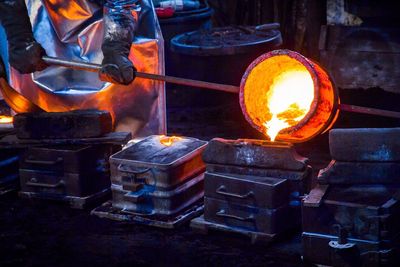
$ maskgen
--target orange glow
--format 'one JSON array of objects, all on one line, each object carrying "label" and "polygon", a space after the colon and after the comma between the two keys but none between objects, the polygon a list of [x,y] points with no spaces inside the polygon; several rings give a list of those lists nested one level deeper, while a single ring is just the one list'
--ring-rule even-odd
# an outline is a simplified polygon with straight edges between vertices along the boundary
[{"label": "orange glow", "polygon": [[287,50],[277,50],[265,54],[256,59],[247,69],[240,86],[240,104],[246,120],[255,128],[267,136],[272,141],[282,141],[295,143],[306,141],[331,128],[338,113],[337,105],[339,101],[337,92],[328,75],[323,69],[313,62],[295,52]]},{"label": "orange glow", "polygon": [[168,137],[170,136],[161,136],[160,139],[160,143],[163,145],[168,147],[174,145],[172,144],[178,141],[182,140],[182,138],[180,137],[174,136]]},{"label": "orange glow", "polygon": [[7,123],[12,123],[13,121],[13,117],[11,116],[0,115],[0,123],[6,124]]},{"label": "orange glow", "polygon": [[313,81],[310,74],[305,70],[290,70],[282,73],[274,79],[273,83],[267,93],[268,97],[267,107],[272,114],[272,118],[264,123],[266,130],[266,134],[270,137],[271,141],[274,141],[279,132],[284,129],[295,125],[303,119],[310,109],[310,107],[314,98],[314,90]]}]

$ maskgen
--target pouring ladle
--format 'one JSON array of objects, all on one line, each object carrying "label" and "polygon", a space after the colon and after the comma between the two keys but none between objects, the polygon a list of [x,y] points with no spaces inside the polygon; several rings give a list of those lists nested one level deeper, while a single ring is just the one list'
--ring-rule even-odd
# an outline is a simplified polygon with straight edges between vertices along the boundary
[{"label": "pouring ladle", "polygon": [[[136,77],[155,80],[160,81],[181,85],[196,87],[220,91],[231,93],[239,93],[240,87],[236,86],[208,82],[170,76],[157,74],[154,74],[136,71],[135,73]],[[78,61],[66,60],[58,58],[46,56],[42,58],[47,64],[60,66],[74,69],[88,71],[93,72],[97,72],[101,69],[101,65],[99,64],[90,63]],[[381,116],[395,118],[400,118],[400,112],[391,111],[379,109],[358,106],[346,104],[339,104],[339,110],[350,112],[357,113]]]}]

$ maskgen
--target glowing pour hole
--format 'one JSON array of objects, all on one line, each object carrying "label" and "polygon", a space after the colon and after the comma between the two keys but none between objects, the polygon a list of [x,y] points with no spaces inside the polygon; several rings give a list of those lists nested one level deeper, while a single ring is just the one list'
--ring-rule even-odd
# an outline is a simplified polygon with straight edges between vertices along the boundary
[{"label": "glowing pour hole", "polygon": [[266,133],[273,142],[281,130],[294,126],[305,117],[309,110],[314,98],[314,84],[311,76],[307,70],[291,70],[282,73],[274,78],[273,82],[267,92],[267,97],[268,101],[267,105],[272,116],[270,120],[264,123]]},{"label": "glowing pour hole", "polygon": [[178,141],[182,140],[182,138],[181,137],[173,136],[170,137],[166,136],[161,136],[160,139],[160,143],[163,145],[168,147],[174,145],[172,144]]},{"label": "glowing pour hole", "polygon": [[0,123],[6,124],[7,123],[12,123],[13,121],[13,117],[9,116],[0,115]]}]

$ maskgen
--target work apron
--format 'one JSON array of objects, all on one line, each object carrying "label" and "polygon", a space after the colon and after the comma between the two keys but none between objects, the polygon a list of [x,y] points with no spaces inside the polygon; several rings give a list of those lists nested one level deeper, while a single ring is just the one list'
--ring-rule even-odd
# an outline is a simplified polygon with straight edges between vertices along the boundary
[{"label": "work apron", "polygon": [[[111,111],[116,131],[130,131],[134,137],[142,137],[154,134],[165,134],[166,130],[165,107],[165,87],[163,82],[140,78],[136,78],[134,82],[127,86],[108,83],[100,81],[97,73],[69,69],[52,65],[43,71],[30,74],[21,74],[6,63],[10,85],[31,101],[46,111],[51,112],[58,112],[79,109],[97,109]],[[103,15],[103,7],[86,0],[67,1],[63,0],[25,0],[31,22],[35,39],[43,46],[49,56],[70,60],[76,60],[101,64],[103,57],[101,47],[104,34]],[[155,12],[151,0],[141,0],[141,5],[131,11],[138,22],[135,38],[132,44],[129,58],[134,64],[138,71],[159,74],[164,74],[164,62],[163,39]],[[8,63],[4,32],[1,31],[0,46],[4,61]]]}]

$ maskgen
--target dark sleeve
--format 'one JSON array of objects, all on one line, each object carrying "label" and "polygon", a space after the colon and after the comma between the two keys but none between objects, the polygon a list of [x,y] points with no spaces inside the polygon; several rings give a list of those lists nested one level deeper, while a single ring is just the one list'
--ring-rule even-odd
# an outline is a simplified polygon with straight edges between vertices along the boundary
[{"label": "dark sleeve", "polygon": [[139,13],[141,8],[139,0],[106,0],[104,6],[104,16],[105,30],[102,50],[106,57],[110,49],[111,49],[114,54],[117,47],[122,55],[128,56],[138,23],[137,22]]},{"label": "dark sleeve", "polygon": [[24,47],[28,44],[34,41],[31,24],[29,18],[24,0],[0,0],[0,21],[4,28],[6,32],[10,50],[13,50],[19,47]]}]

